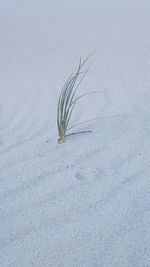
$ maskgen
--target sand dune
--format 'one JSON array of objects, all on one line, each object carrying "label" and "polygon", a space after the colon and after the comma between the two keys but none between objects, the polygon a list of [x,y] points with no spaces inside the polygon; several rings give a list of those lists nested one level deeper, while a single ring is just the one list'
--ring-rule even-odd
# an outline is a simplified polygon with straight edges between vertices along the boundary
[{"label": "sand dune", "polygon": [[[146,267],[150,266],[150,160],[150,70],[149,66],[150,58],[149,48],[150,44],[149,26],[150,22],[150,4],[147,0],[136,1],[102,0],[88,1],[67,1],[40,0],[20,1],[1,1],[0,16],[0,29],[1,33],[0,46],[1,55],[0,80],[0,266],[5,267],[42,267],[56,266],[71,267]],[[91,130],[91,133],[68,136],[64,144],[59,145],[57,141],[56,113],[59,94],[66,79],[78,64],[80,55],[84,58],[96,49],[95,53],[90,60],[92,64],[88,74],[80,88],[80,92],[87,92],[91,90],[98,90],[101,94],[89,96],[79,102],[72,118],[71,125],[76,124],[82,121],[101,116],[98,120],[76,127],[73,131]]]}]

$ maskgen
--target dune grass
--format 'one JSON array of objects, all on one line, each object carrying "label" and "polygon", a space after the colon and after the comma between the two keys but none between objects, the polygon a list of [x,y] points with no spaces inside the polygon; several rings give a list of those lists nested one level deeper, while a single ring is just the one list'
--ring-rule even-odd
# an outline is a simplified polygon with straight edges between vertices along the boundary
[{"label": "dune grass", "polygon": [[86,68],[86,70],[82,70],[88,60],[89,56],[84,60],[83,61],[80,59],[78,67],[74,74],[70,75],[70,76],[64,85],[60,94],[59,101],[58,99],[57,116],[57,124],[59,137],[58,142],[64,142],[65,140],[66,132],[67,132],[71,117],[76,104],[79,99],[84,96],[92,93],[96,93],[93,91],[83,94],[79,96],[76,96],[77,90],[88,71],[89,68]]}]

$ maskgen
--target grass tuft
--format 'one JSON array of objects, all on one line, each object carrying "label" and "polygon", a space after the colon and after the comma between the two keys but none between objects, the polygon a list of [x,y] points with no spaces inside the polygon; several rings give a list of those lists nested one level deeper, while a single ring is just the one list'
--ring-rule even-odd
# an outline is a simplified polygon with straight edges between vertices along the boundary
[{"label": "grass tuft", "polygon": [[79,99],[84,96],[95,92],[96,91],[92,91],[81,95],[77,97],[76,94],[77,90],[87,73],[89,68],[85,70],[83,70],[83,68],[89,57],[89,56],[84,60],[83,61],[80,59],[78,67],[75,73],[75,74],[70,75],[70,76],[64,85],[60,94],[59,101],[58,99],[57,116],[57,124],[59,137],[58,142],[64,142],[65,140],[66,132],[67,132],[71,117],[76,104]]}]

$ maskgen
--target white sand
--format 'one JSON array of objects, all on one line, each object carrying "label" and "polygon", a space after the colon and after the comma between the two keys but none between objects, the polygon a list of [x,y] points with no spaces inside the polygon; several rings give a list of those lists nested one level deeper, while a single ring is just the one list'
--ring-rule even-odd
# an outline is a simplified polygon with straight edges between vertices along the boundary
[{"label": "white sand", "polygon": [[[144,0],[71,0],[12,0],[1,0],[0,9],[0,267],[7,267],[109,267],[150,267],[150,262],[150,14],[150,0]],[[85,57],[97,48],[97,50],[90,60],[92,66],[85,80],[80,87],[80,93],[98,89],[102,94],[89,96],[79,102],[72,119],[72,124],[98,116],[105,116],[101,119],[82,125],[73,130],[92,130],[92,133],[71,136],[67,138],[66,143],[61,145],[57,144],[56,112],[59,93],[65,81],[78,64],[80,55]]]}]

